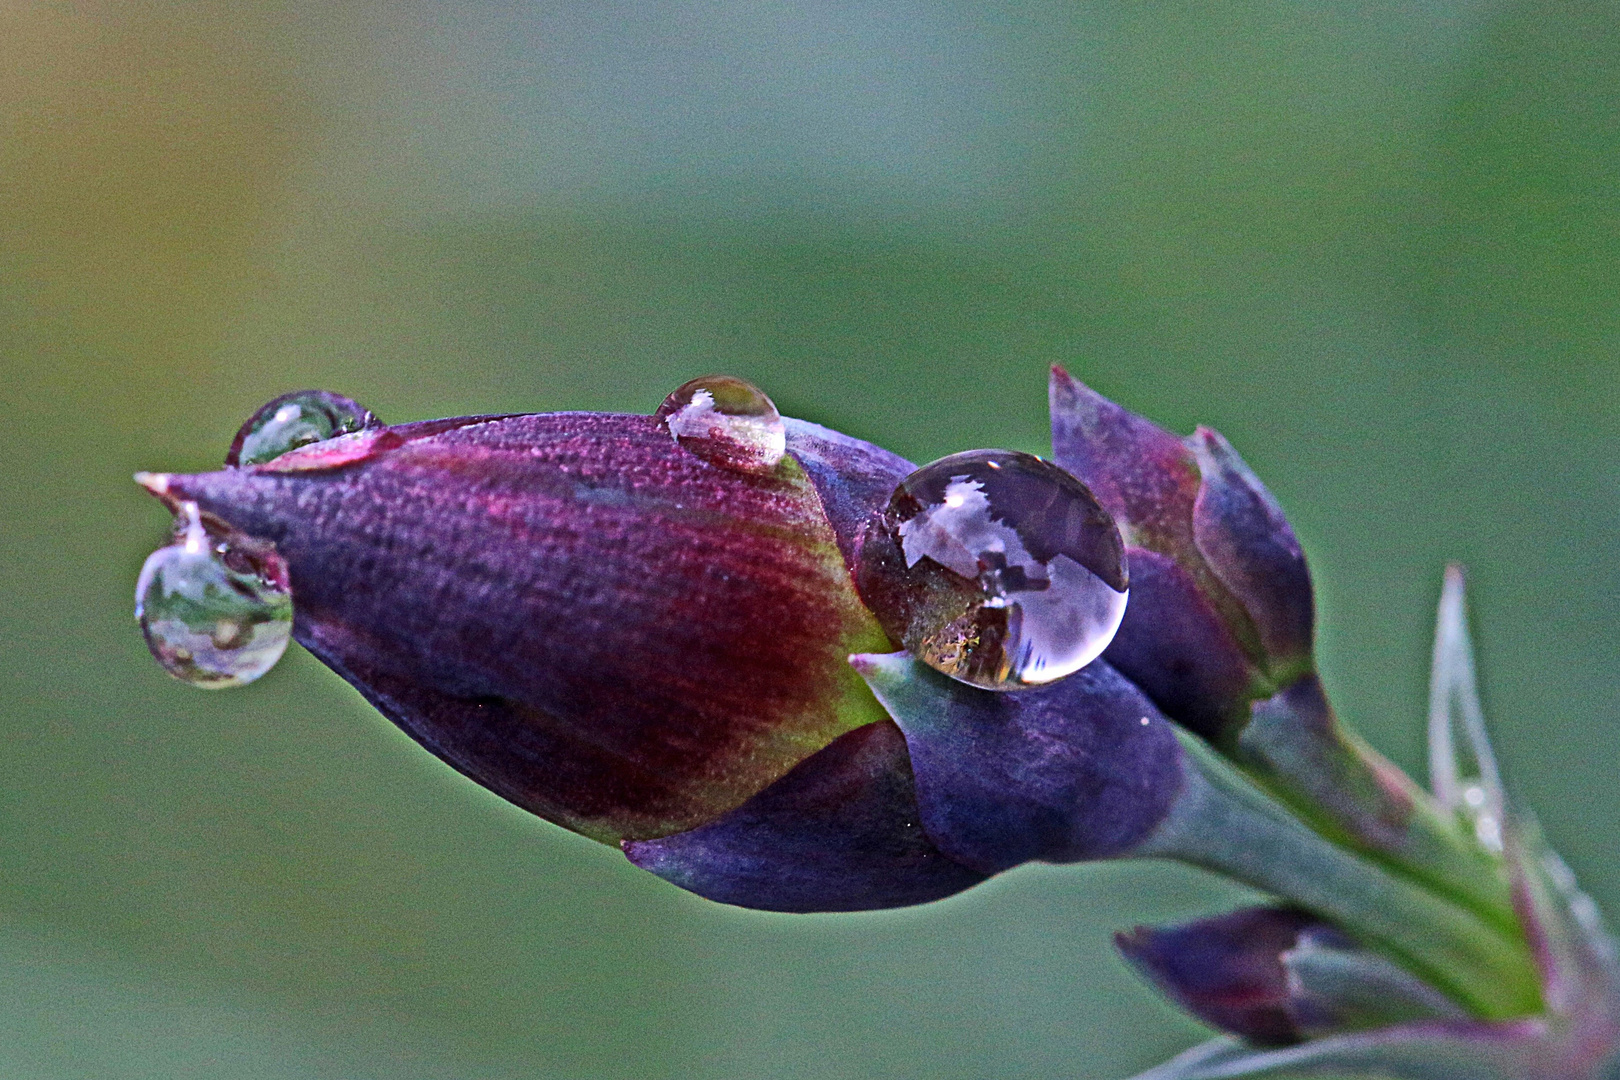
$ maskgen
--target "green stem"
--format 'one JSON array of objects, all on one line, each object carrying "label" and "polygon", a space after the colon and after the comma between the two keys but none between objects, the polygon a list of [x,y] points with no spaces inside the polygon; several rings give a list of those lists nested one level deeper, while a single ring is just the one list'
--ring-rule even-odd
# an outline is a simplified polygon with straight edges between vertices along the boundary
[{"label": "green stem", "polygon": [[1178,731],[1189,767],[1183,790],[1169,816],[1137,856],[1172,858],[1219,873],[1292,901],[1338,924],[1364,942],[1378,948],[1485,1019],[1502,1019],[1540,1012],[1542,1005],[1535,964],[1524,944],[1466,908],[1330,842],[1295,817],[1196,737]]},{"label": "green stem", "polygon": [[1455,900],[1515,939],[1523,939],[1505,865],[1500,857],[1483,849],[1428,793],[1338,722],[1314,675],[1255,707],[1252,719],[1223,751],[1260,785],[1320,833],[1396,873],[1415,879],[1433,892]]}]

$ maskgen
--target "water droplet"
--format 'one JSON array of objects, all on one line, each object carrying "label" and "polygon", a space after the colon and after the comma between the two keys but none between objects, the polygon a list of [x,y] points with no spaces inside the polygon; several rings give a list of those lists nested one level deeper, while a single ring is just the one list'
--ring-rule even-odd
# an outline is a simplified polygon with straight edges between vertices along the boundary
[{"label": "water droplet", "polygon": [[988,689],[1007,690],[1050,682],[1075,672],[1096,658],[1113,638],[1126,610],[1128,580],[1123,543],[1114,521],[1077,478],[1038,457],[1010,451],[978,450],[949,456],[922,467],[899,484],[885,510],[874,516],[863,538],[857,577],[860,594],[888,633],[921,660],[955,679]]},{"label": "water droplet", "polygon": [[308,390],[294,392],[277,397],[259,409],[238,431],[226,456],[225,464],[232,467],[264,464],[294,449],[378,426],[378,422],[370,412],[349,398],[327,391]]},{"label": "water droplet", "polygon": [[136,585],[136,615],[152,654],[170,674],[195,686],[214,689],[245,685],[271,669],[285,651],[291,634],[293,611],[286,564],[270,544],[244,535],[199,512],[195,503],[183,502],[178,506],[174,539],[147,558]]},{"label": "water droplet", "polygon": [[679,446],[716,465],[742,472],[768,473],[774,470],[786,452],[786,429],[773,401],[758,388],[745,380],[724,376],[705,376],[687,382],[668,396],[654,415],[664,423]]}]

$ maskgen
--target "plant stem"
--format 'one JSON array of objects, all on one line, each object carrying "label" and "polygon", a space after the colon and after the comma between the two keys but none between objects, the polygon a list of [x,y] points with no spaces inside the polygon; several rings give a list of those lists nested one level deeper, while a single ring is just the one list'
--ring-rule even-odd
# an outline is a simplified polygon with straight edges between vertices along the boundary
[{"label": "plant stem", "polygon": [[1526,946],[1468,909],[1329,841],[1292,815],[1196,737],[1178,731],[1189,764],[1184,788],[1169,816],[1137,856],[1170,858],[1211,870],[1299,904],[1331,920],[1445,992],[1485,1019],[1500,1019],[1536,1013],[1542,1008],[1536,968]]}]

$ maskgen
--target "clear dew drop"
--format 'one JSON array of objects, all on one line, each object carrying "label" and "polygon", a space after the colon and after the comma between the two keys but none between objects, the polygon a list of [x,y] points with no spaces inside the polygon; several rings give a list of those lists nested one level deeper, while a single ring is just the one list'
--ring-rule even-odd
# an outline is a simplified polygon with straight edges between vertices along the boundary
[{"label": "clear dew drop", "polygon": [[347,397],[329,391],[307,390],[282,395],[262,406],[238,431],[226,456],[225,465],[232,467],[264,464],[294,449],[379,426],[371,412]]},{"label": "clear dew drop", "polygon": [[679,446],[709,462],[736,471],[765,474],[774,471],[787,450],[785,425],[772,400],[758,388],[745,380],[724,376],[705,376],[687,382],[668,396],[655,413]]},{"label": "clear dew drop", "polygon": [[1119,629],[1129,594],[1123,542],[1113,520],[1078,479],[1038,457],[1013,451],[979,450],[949,456],[922,467],[899,484],[887,508],[874,516],[864,536],[856,578],[862,597],[888,633],[921,660],[952,678],[987,689],[1009,690],[1052,682],[1079,670],[1100,655]]},{"label": "clear dew drop", "polygon": [[153,656],[173,676],[192,685],[214,690],[250,683],[270,670],[285,652],[291,635],[293,608],[285,562],[268,543],[249,538],[200,513],[195,503],[185,502],[178,506],[174,538],[146,559],[136,585],[136,616]]}]

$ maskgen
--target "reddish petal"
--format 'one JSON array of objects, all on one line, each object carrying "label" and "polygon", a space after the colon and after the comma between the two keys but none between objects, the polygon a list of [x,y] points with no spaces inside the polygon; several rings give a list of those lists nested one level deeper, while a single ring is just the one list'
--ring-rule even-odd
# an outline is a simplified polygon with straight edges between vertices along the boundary
[{"label": "reddish petal", "polygon": [[405,424],[365,459],[306,470],[241,469],[168,480],[166,498],[191,499],[243,531],[274,542],[290,565],[299,637],[422,743],[459,769],[536,813],[597,838],[649,837],[689,829],[734,808],[843,732],[884,716],[844,658],[852,651],[888,645],[857,597],[815,486],[792,461],[771,477],[726,471],[685,452],[648,416],[559,414]]}]

